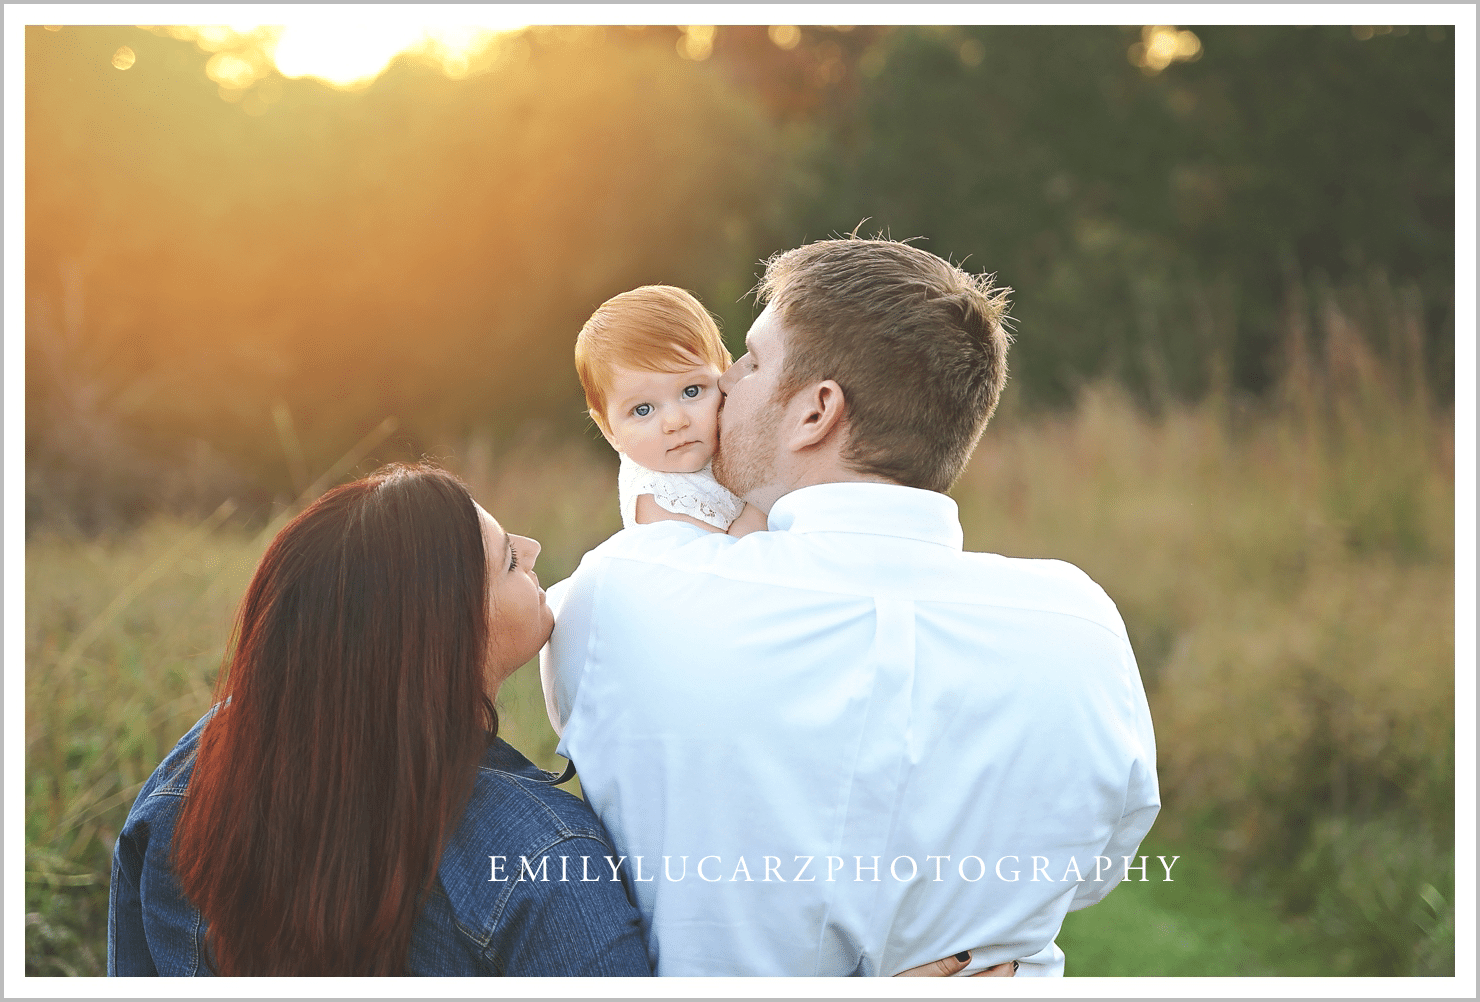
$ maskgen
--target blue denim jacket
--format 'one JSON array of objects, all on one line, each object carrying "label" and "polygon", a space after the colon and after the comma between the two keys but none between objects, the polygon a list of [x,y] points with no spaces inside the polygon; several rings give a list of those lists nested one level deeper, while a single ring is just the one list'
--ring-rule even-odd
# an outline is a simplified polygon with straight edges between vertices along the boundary
[{"label": "blue denim jacket", "polygon": [[[407,969],[409,974],[456,976],[646,976],[651,973],[639,916],[624,880],[617,879],[606,856],[619,861],[619,876],[627,876],[599,819],[583,801],[553,786],[553,779],[500,739],[484,755],[466,812],[441,858],[437,879],[413,931]],[[200,913],[184,898],[169,863],[172,834],[193,767],[198,738],[210,712],[185,735],[146,782],[134,804],[115,846],[109,902],[108,975],[210,975],[204,960],[205,927]]]}]

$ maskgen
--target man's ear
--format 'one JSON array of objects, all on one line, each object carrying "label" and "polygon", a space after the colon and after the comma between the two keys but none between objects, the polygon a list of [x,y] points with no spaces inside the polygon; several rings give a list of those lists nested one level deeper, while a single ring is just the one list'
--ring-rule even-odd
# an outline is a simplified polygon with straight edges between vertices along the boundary
[{"label": "man's ear", "polygon": [[802,451],[824,443],[845,424],[846,416],[846,401],[841,387],[834,380],[824,380],[804,388],[797,393],[788,409],[788,416],[792,423],[787,439],[787,446],[795,451]]}]

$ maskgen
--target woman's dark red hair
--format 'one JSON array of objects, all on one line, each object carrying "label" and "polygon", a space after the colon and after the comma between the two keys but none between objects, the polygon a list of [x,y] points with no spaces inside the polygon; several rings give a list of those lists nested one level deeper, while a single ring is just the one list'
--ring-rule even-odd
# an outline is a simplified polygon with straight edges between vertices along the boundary
[{"label": "woman's dark red hair", "polygon": [[206,920],[209,963],[221,975],[394,975],[404,973],[415,921],[497,723],[484,683],[488,644],[485,549],[475,502],[457,478],[433,468],[400,466],[328,492],[281,530],[263,557],[241,605],[234,645],[218,687],[216,713],[206,726],[174,838],[173,860],[184,891]]}]

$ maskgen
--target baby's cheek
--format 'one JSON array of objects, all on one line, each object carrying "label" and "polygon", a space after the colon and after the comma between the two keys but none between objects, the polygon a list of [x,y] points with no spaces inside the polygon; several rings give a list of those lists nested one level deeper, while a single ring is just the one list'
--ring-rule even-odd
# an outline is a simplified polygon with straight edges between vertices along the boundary
[{"label": "baby's cheek", "polygon": [[717,393],[712,403],[707,409],[707,434],[705,439],[707,447],[711,452],[717,449],[718,443],[718,414],[720,398]]}]

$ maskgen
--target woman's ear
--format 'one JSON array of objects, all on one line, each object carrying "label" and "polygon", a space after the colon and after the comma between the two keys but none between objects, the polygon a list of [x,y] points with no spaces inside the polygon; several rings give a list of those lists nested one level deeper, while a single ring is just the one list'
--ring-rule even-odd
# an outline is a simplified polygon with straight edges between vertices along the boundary
[{"label": "woman's ear", "polygon": [[824,380],[807,387],[797,393],[788,408],[788,418],[792,423],[786,444],[794,451],[802,451],[826,443],[835,432],[842,428],[846,418],[846,401],[840,385],[835,380]]}]

